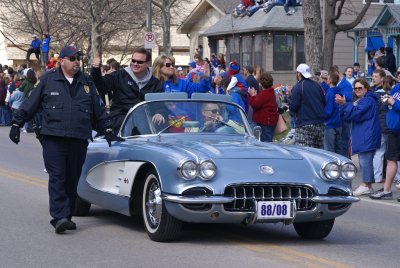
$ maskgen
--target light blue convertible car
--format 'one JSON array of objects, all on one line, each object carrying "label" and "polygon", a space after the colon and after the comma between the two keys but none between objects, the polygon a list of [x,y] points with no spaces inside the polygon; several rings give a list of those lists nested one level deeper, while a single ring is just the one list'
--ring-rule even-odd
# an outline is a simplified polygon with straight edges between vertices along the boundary
[{"label": "light blue convertible car", "polygon": [[183,223],[242,223],[246,225],[261,223],[274,223],[293,224],[296,231],[302,238],[321,239],[327,236],[333,228],[335,218],[345,213],[358,198],[352,195],[351,181],[356,175],[356,167],[350,160],[339,155],[318,149],[275,143],[265,143],[258,140],[260,128],[256,127],[252,130],[242,109],[230,101],[228,96],[195,93],[190,100],[184,93],[146,94],[146,100],[132,108],[127,115],[118,135],[126,140],[113,143],[111,148],[104,139],[99,138],[90,144],[78,187],[78,197],[75,215],[87,215],[92,204],[126,215],[142,215],[146,231],[153,241],[171,241],[178,237]]}]

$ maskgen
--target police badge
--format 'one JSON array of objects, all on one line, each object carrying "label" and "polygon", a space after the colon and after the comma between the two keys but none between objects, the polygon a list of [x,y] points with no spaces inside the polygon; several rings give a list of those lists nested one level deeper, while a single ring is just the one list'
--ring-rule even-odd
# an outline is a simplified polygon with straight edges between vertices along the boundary
[{"label": "police badge", "polygon": [[90,90],[90,89],[88,85],[84,85],[84,89],[87,94],[89,94]]}]

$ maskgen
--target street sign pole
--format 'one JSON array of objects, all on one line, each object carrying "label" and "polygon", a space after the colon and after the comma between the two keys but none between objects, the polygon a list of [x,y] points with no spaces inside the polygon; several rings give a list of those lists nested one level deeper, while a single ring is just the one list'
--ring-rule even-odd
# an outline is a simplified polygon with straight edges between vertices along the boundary
[{"label": "street sign pole", "polygon": [[[146,20],[147,32],[152,32],[152,6],[151,1],[153,0],[147,0],[147,13]],[[151,56],[152,54],[152,49],[147,49],[149,52]],[[149,60],[150,67],[152,64],[152,60],[150,56],[150,62]]]}]

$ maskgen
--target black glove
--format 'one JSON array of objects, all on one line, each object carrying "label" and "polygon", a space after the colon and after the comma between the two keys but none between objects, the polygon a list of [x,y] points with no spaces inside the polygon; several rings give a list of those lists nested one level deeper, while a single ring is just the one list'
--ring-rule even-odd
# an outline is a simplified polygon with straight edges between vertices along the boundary
[{"label": "black glove", "polygon": [[36,135],[36,138],[41,142],[43,139],[43,135],[40,133],[41,129],[40,127],[34,127],[34,131]]},{"label": "black glove", "polygon": [[13,124],[11,127],[9,135],[9,137],[11,140],[12,141],[16,144],[18,144],[20,140],[20,127],[17,125]]},{"label": "black glove", "polygon": [[111,141],[124,141],[124,139],[115,135],[112,129],[110,128],[111,129],[106,129],[104,133],[105,134],[105,138],[109,146],[110,148],[111,146]]}]

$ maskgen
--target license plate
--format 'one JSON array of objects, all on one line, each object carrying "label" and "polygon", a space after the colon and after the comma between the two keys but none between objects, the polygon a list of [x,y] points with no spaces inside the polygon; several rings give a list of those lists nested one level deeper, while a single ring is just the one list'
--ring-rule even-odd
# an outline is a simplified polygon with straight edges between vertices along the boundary
[{"label": "license plate", "polygon": [[293,218],[294,211],[293,204],[291,201],[261,201],[257,202],[257,219],[289,219]]}]

